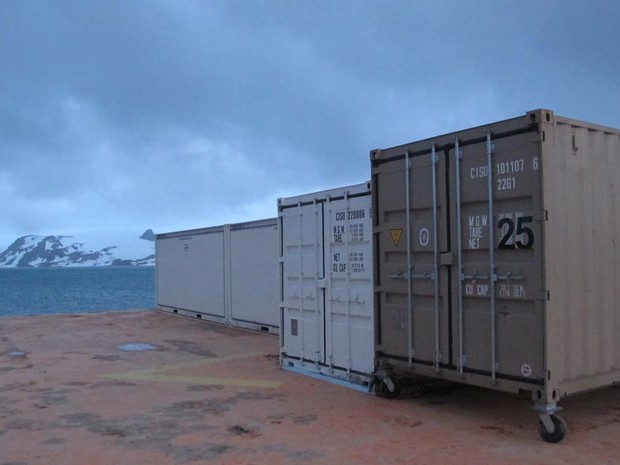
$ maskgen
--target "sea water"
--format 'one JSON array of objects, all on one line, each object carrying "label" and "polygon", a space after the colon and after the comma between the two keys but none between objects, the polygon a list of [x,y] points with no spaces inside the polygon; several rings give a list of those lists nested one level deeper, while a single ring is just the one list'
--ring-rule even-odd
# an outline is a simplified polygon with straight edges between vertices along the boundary
[{"label": "sea water", "polygon": [[125,310],[151,309],[155,307],[155,267],[85,267],[83,268],[0,268],[0,316],[19,316],[58,313],[72,313]]}]

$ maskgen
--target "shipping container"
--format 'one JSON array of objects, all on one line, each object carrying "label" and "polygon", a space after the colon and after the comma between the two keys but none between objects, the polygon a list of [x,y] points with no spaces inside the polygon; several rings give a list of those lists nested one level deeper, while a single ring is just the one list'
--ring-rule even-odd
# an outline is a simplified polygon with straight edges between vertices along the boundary
[{"label": "shipping container", "polygon": [[277,334],[279,327],[278,222],[277,218],[162,234],[156,235],[157,308],[166,312],[209,321]]},{"label": "shipping container", "polygon": [[357,185],[293,197],[278,199],[280,238],[281,314],[280,337],[282,366],[287,369],[343,382],[351,386],[368,386],[374,367],[374,338],[372,264],[372,215],[369,182]]},{"label": "shipping container", "polygon": [[182,315],[208,319],[222,323],[226,322],[224,271],[224,263],[225,249],[224,244],[225,226],[214,227],[160,234],[156,234],[156,284],[157,306],[160,310]]},{"label": "shipping container", "polygon": [[620,130],[560,117],[547,110],[536,110],[519,117],[370,153],[372,174],[377,380],[377,393],[387,397],[396,396],[401,379],[419,375],[511,392],[531,391],[539,417],[539,431],[544,440],[557,443],[565,436],[566,423],[556,414],[560,398],[620,381],[620,158]]}]

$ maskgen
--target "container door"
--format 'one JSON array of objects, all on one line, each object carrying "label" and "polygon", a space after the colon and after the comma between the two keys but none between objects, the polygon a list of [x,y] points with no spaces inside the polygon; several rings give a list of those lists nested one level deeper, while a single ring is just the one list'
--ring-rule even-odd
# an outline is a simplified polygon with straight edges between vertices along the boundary
[{"label": "container door", "polygon": [[400,159],[391,160],[375,169],[381,174],[374,177],[375,204],[378,229],[376,249],[378,262],[376,303],[379,319],[379,352],[399,360],[434,365],[437,369],[441,363],[448,363],[450,354],[448,268],[440,263],[447,248],[448,228],[446,201],[446,154],[433,149],[430,153],[413,157],[407,153]]},{"label": "container door", "polygon": [[374,363],[373,291],[372,286],[372,245],[371,200],[369,194],[361,197],[345,198],[332,201],[329,198],[325,204],[325,238],[327,271],[326,306],[325,310],[326,320],[326,348],[327,362],[331,368],[367,374],[373,371]]},{"label": "container door", "polygon": [[277,224],[270,224],[248,227],[244,225],[232,225],[230,232],[230,286],[231,318],[236,321],[278,327],[279,320],[278,272],[277,268],[278,250],[278,235]]},{"label": "container door", "polygon": [[224,259],[224,230],[218,230],[197,234],[159,239],[157,243],[157,283],[158,305],[225,318]]},{"label": "container door", "polygon": [[325,274],[323,231],[323,203],[313,202],[310,203],[284,207],[280,213],[282,242],[283,327],[280,328],[284,355],[306,361],[325,364],[324,342],[325,334],[324,330]]},{"label": "container door", "polygon": [[543,366],[542,267],[541,209],[538,146],[531,133],[515,135],[494,140],[489,132],[486,141],[461,146],[457,140],[450,160],[452,228],[452,248],[456,261],[452,274],[453,328],[453,357],[460,372],[471,372],[511,378],[544,378]]}]

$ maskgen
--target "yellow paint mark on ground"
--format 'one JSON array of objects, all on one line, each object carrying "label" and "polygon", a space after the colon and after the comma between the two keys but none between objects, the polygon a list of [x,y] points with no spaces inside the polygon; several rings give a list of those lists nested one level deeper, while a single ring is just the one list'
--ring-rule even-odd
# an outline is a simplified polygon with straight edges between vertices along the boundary
[{"label": "yellow paint mark on ground", "polygon": [[261,353],[247,353],[221,357],[214,357],[189,363],[173,364],[157,367],[104,375],[102,377],[110,379],[148,381],[173,382],[192,384],[215,385],[244,387],[267,388],[277,388],[283,384],[279,382],[257,379],[233,378],[224,378],[209,376],[174,375],[170,373],[175,371],[190,368],[196,368],[248,358],[265,355]]}]

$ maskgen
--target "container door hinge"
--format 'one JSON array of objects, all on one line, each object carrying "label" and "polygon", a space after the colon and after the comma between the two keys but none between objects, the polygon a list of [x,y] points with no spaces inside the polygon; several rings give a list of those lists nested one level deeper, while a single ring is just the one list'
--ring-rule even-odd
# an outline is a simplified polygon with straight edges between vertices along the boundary
[{"label": "container door hinge", "polygon": [[452,253],[453,252],[444,252],[439,254],[439,265],[444,266],[449,266],[453,265],[454,261],[454,257]]},{"label": "container door hinge", "polygon": [[534,220],[539,222],[548,221],[548,211],[546,210],[544,210],[534,215]]},{"label": "container door hinge", "polygon": [[542,290],[539,295],[538,299],[544,301],[550,301],[550,291],[548,290]]}]

